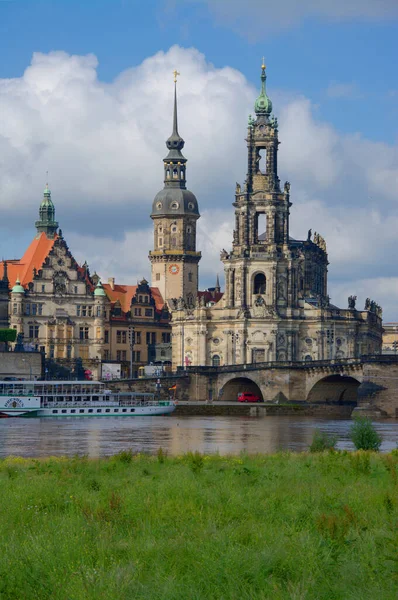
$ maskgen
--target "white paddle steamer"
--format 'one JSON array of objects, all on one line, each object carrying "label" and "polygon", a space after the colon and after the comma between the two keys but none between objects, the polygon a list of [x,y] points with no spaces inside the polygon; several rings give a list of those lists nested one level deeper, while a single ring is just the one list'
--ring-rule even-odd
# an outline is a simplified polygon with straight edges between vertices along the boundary
[{"label": "white paddle steamer", "polygon": [[155,394],[131,392],[123,393],[114,392],[105,388],[105,384],[97,381],[0,381],[0,417],[88,417],[127,416],[146,416],[165,415],[173,412],[176,407],[176,402],[172,400],[163,400],[155,399]]}]

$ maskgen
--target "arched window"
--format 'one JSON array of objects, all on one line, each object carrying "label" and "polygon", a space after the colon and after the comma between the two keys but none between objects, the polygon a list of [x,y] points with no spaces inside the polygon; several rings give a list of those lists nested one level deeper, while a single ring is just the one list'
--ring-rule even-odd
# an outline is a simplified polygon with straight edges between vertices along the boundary
[{"label": "arched window", "polygon": [[183,180],[184,178],[184,172],[183,168],[180,172],[180,179]]},{"label": "arched window", "polygon": [[171,240],[171,245],[172,247],[176,247],[177,246],[177,242],[176,237],[172,237]]},{"label": "arched window", "polygon": [[193,281],[193,276],[192,272],[189,272],[188,275],[188,281],[191,282]]},{"label": "arched window", "polygon": [[262,174],[266,174],[267,172],[267,164],[266,166],[267,160],[267,151],[265,148],[261,148],[258,152],[258,171]]},{"label": "arched window", "polygon": [[265,294],[266,292],[266,278],[264,274],[263,273],[259,273],[255,276],[254,281],[254,294]]},{"label": "arched window", "polygon": [[305,361],[308,362],[312,361],[312,356],[310,355],[306,355],[305,357]]},{"label": "arched window", "polygon": [[166,171],[166,179],[170,179],[170,171],[168,168]]},{"label": "arched window", "polygon": [[219,365],[220,367],[220,356],[218,355],[213,355],[212,360],[212,366],[218,367]]},{"label": "arched window", "polygon": [[174,169],[173,172],[173,179],[178,179],[178,173],[177,169]]}]

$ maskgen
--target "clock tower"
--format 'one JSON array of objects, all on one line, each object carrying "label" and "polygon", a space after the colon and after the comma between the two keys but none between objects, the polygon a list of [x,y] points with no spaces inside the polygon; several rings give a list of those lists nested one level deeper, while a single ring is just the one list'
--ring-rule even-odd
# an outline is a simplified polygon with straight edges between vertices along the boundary
[{"label": "clock tower", "polygon": [[169,151],[167,156],[164,160],[164,188],[156,196],[153,202],[151,215],[154,225],[154,248],[149,255],[152,267],[152,286],[159,288],[164,300],[183,298],[187,306],[193,306],[196,300],[198,288],[198,264],[202,254],[196,251],[196,223],[199,216],[198,203],[194,194],[186,189],[186,166],[187,160],[181,152],[185,143],[178,132],[176,80],[178,73],[174,70],[174,100],[173,131],[166,144]]}]

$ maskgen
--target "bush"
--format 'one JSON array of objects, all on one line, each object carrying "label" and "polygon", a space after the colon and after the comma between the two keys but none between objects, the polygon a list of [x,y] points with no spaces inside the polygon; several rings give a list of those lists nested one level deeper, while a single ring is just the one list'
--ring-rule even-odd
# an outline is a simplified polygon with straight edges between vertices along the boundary
[{"label": "bush", "polygon": [[322,452],[326,450],[330,451],[335,449],[335,446],[337,442],[337,436],[331,435],[318,429],[315,429],[313,436],[312,442],[309,448],[311,453]]},{"label": "bush", "polygon": [[367,450],[378,451],[382,442],[382,437],[378,434],[369,418],[363,417],[357,417],[350,429],[350,438],[354,444],[355,448],[358,450]]}]

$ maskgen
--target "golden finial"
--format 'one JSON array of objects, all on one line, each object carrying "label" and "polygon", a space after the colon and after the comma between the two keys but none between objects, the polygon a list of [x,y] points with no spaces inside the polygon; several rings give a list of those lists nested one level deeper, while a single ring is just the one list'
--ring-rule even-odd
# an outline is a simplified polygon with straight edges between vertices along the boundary
[{"label": "golden finial", "polygon": [[178,82],[177,81],[177,76],[178,76],[181,74],[176,70],[173,71],[174,79],[174,83]]},{"label": "golden finial", "polygon": [[266,68],[264,55],[262,59],[262,65],[261,67],[264,71]]}]

